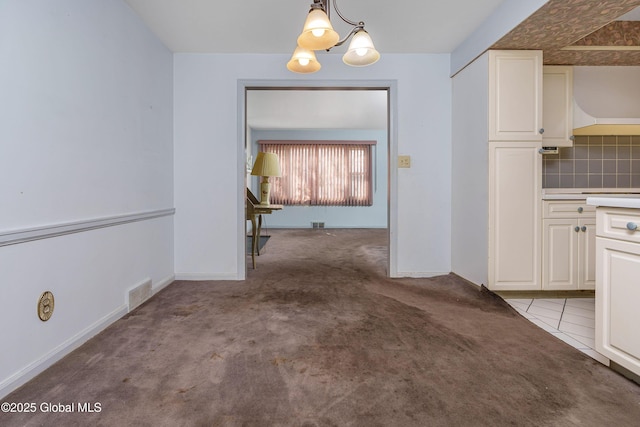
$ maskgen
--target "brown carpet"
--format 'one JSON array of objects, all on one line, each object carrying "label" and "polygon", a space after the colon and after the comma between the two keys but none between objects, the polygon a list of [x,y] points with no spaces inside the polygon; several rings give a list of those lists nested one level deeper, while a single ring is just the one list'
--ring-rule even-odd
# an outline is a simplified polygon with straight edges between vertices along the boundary
[{"label": "brown carpet", "polygon": [[[385,230],[324,230],[270,230],[271,240],[246,281],[194,282],[178,281],[8,397],[3,401],[75,404],[75,413],[0,414],[0,425],[211,426],[639,426],[640,422],[640,387],[531,324],[498,297],[453,275],[427,279],[386,279]],[[77,402],[101,403],[100,413],[78,413]]]}]

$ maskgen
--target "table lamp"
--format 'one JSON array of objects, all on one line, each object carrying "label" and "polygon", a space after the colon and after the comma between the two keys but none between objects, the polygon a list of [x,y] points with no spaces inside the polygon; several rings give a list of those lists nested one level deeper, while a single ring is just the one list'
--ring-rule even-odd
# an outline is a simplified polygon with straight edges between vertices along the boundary
[{"label": "table lamp", "polygon": [[270,185],[269,178],[270,176],[281,177],[281,171],[277,154],[265,152],[259,152],[250,175],[261,176],[262,178],[260,190],[260,204],[264,206],[269,206]]}]

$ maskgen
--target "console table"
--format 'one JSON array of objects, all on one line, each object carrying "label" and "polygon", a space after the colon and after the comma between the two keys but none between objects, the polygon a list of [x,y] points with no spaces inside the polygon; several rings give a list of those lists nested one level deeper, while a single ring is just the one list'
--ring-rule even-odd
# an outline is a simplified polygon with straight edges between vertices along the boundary
[{"label": "console table", "polygon": [[276,205],[272,204],[266,205],[261,204],[249,189],[247,189],[246,208],[246,219],[251,221],[252,227],[251,253],[252,259],[252,265],[255,270],[256,264],[255,258],[256,252],[259,256],[259,238],[261,233],[262,221],[262,215],[267,214],[271,214],[273,211],[282,210],[284,205]]}]

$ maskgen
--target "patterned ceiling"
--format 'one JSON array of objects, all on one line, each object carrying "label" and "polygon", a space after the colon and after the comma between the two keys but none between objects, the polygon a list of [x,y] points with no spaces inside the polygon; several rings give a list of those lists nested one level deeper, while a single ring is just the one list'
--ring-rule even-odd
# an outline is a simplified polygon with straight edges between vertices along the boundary
[{"label": "patterned ceiling", "polygon": [[551,0],[492,46],[491,49],[528,49],[543,50],[544,65],[640,65],[640,36],[640,21],[616,21],[614,20],[640,5],[640,0]]}]

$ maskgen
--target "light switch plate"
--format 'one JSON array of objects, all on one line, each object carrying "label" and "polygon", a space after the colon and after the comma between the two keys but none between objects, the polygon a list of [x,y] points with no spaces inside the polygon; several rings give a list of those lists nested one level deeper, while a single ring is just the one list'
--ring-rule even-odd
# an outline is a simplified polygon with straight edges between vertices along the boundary
[{"label": "light switch plate", "polygon": [[399,155],[398,158],[398,168],[410,168],[411,166],[411,157],[407,155]]}]

